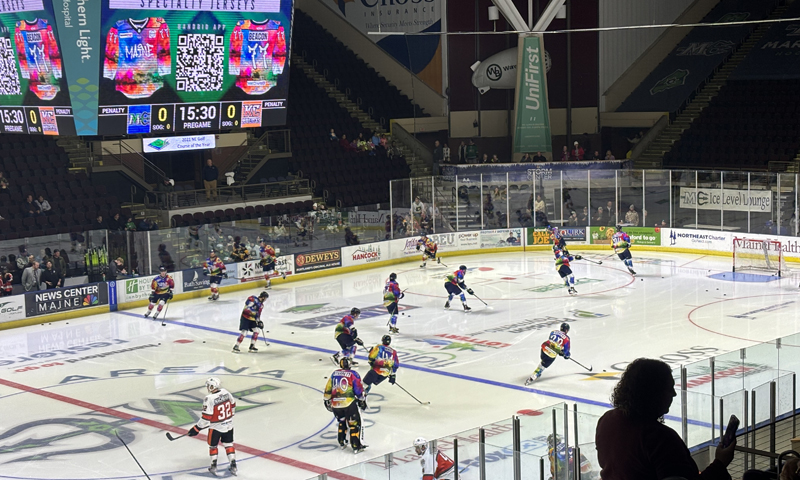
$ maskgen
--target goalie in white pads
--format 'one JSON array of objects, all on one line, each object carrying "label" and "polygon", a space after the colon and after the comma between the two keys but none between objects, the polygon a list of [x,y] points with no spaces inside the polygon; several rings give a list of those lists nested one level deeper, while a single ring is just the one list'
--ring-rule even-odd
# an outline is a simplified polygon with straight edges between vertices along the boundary
[{"label": "goalie in white pads", "polygon": [[427,439],[419,436],[413,443],[417,455],[421,456],[420,462],[422,469],[422,480],[455,480],[460,479],[460,475],[456,474],[454,461],[437,449],[429,447]]},{"label": "goalie in white pads", "polygon": [[209,452],[211,459],[211,464],[207,470],[216,476],[217,467],[218,445],[221,441],[230,464],[228,469],[233,475],[237,475],[237,466],[235,458],[235,453],[233,431],[233,420],[236,404],[235,398],[226,390],[221,388],[220,379],[212,377],[207,380],[205,385],[209,394],[204,398],[202,416],[198,423],[188,432],[188,436],[197,436],[203,428],[209,427],[208,438]]}]

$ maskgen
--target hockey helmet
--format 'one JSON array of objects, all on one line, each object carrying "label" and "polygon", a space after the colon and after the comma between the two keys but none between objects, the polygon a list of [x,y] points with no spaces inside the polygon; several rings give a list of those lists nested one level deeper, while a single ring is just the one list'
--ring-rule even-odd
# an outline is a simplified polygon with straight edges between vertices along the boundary
[{"label": "hockey helmet", "polygon": [[164,266],[160,266],[159,269],[159,274],[163,274],[162,276],[166,275],[167,271],[167,270]]},{"label": "hockey helmet", "polygon": [[459,270],[464,271],[468,270],[466,269],[468,268],[464,265],[460,265],[462,266],[459,266]]},{"label": "hockey helmet", "polygon": [[413,445],[417,454],[420,455],[424,453],[427,448],[428,442],[424,437],[418,437],[414,440]]},{"label": "hockey helmet", "polygon": [[350,315],[354,317],[358,317],[359,316],[361,312],[359,308],[355,307],[353,307],[350,312]]},{"label": "hockey helmet", "polygon": [[216,251],[212,249],[209,253],[210,258],[215,258],[216,256]]},{"label": "hockey helmet", "polygon": [[351,367],[352,360],[348,357],[344,357],[340,359],[339,364],[340,368],[342,369],[349,370]]},{"label": "hockey helmet", "polygon": [[622,226],[620,225],[616,225],[616,227],[615,227],[617,232],[621,232],[622,230]]},{"label": "hockey helmet", "polygon": [[221,383],[219,379],[215,377],[210,377],[212,378],[207,379],[205,383],[206,388],[209,393],[212,393],[220,389],[220,387]]},{"label": "hockey helmet", "polygon": [[547,438],[548,447],[553,448],[557,446],[558,444],[562,443],[562,439],[560,435],[556,434],[549,434]]},{"label": "hockey helmet", "polygon": [[395,281],[397,277],[397,274],[395,273],[390,273],[389,278],[390,281]]},{"label": "hockey helmet", "polygon": [[381,339],[383,345],[387,346],[391,344],[392,337],[391,336],[387,334],[382,337],[382,341]]},{"label": "hockey helmet", "polygon": [[565,333],[569,332],[570,328],[570,326],[568,323],[564,322],[565,323],[562,323],[559,330]]},{"label": "hockey helmet", "polygon": [[262,300],[262,301],[268,299],[269,297],[268,292],[264,291],[262,291],[258,296],[258,298]]}]

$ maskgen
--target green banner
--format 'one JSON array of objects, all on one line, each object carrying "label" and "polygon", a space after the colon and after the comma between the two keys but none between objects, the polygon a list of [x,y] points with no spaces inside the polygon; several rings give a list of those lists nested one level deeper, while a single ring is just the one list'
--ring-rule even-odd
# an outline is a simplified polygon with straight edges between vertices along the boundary
[{"label": "green banner", "polygon": [[[661,246],[661,232],[657,232],[655,228],[647,227],[624,227],[623,230],[630,236],[633,247],[637,245],[657,246]],[[610,227],[601,226],[599,227],[589,227],[590,244],[611,245],[611,240],[615,232],[615,227]]]},{"label": "green banner", "polygon": [[540,34],[529,36],[520,36],[518,52],[518,67],[519,75],[516,90],[516,119],[514,135],[514,153],[520,153],[551,152],[552,146],[547,95],[546,73],[545,69],[543,40]]},{"label": "green banner", "polygon": [[552,244],[552,240],[551,233],[547,229],[543,228],[530,228],[526,228],[527,243],[525,244],[529,246],[538,245],[548,245]]},{"label": "green banner", "polygon": [[60,43],[62,47],[62,54],[72,107],[73,114],[77,135],[96,135],[98,124],[97,118],[99,91],[99,66],[103,55],[100,44],[100,33],[101,0],[52,0]]}]

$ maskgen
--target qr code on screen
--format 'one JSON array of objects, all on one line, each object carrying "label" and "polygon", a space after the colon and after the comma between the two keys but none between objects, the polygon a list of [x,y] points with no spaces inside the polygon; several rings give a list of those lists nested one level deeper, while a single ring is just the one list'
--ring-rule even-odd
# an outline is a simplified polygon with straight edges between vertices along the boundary
[{"label": "qr code on screen", "polygon": [[21,87],[15,59],[15,53],[9,37],[0,37],[0,95],[21,95]]},{"label": "qr code on screen", "polygon": [[180,34],[178,38],[176,76],[176,86],[178,91],[196,92],[222,91],[223,79],[224,40],[222,35],[208,34]]}]

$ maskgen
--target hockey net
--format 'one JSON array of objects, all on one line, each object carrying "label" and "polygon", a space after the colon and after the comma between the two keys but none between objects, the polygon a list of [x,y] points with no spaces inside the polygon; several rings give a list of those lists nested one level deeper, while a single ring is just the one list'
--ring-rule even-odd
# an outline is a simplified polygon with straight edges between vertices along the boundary
[{"label": "hockey net", "polygon": [[776,240],[769,240],[738,237],[734,237],[733,242],[733,271],[761,271],[773,275],[780,276],[786,272],[786,265],[785,265],[781,242]]}]

